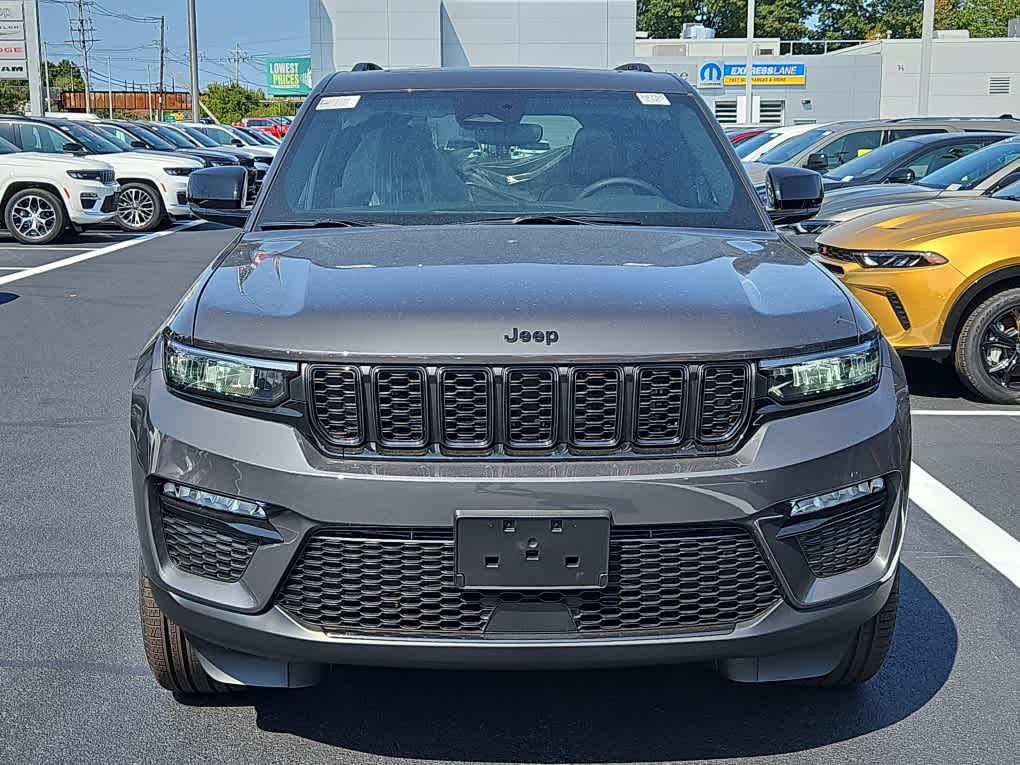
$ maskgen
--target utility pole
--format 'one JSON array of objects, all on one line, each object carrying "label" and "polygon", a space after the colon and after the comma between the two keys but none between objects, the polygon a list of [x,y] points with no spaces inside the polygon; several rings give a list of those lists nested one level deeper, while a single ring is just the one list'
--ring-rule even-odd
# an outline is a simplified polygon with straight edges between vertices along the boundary
[{"label": "utility pole", "polygon": [[45,88],[46,90],[44,100],[44,113],[52,110],[50,91],[50,82],[48,60],[45,40],[42,44],[45,78]]},{"label": "utility pole", "polygon": [[199,121],[200,115],[200,106],[198,57],[195,0],[188,0],[189,47],[190,54],[192,117],[193,121]]},{"label": "utility pole", "polygon": [[76,0],[77,12],[77,19],[69,19],[71,39],[69,42],[79,48],[82,52],[85,105],[85,112],[92,112],[92,105],[90,85],[90,74],[88,53],[94,42],[94,30],[91,18],[87,10],[88,0]]},{"label": "utility pole", "polygon": [[930,94],[935,10],[935,0],[924,0],[923,6],[920,73],[918,111],[918,116],[929,116],[929,98]]},{"label": "utility pole", "polygon": [[112,88],[112,58],[108,56],[108,113],[111,120],[113,119]]},{"label": "utility pole", "polygon": [[147,94],[147,101],[149,116],[149,121],[153,121],[153,108],[152,93],[151,70],[150,65],[146,63],[147,80],[146,84]]},{"label": "utility pole", "polygon": [[747,41],[745,83],[745,124],[750,125],[754,123],[753,112],[753,86],[752,73],[754,53],[755,0],[748,0],[747,9]]},{"label": "utility pole", "polygon": [[159,85],[157,107],[157,119],[162,122],[164,113],[164,81],[165,59],[165,16],[160,16],[160,23],[159,54]]},{"label": "utility pole", "polygon": [[239,85],[239,69],[240,63],[248,61],[249,57],[241,50],[239,43],[235,43],[235,45],[231,52],[230,58],[234,66],[234,77],[233,81],[235,85]]}]

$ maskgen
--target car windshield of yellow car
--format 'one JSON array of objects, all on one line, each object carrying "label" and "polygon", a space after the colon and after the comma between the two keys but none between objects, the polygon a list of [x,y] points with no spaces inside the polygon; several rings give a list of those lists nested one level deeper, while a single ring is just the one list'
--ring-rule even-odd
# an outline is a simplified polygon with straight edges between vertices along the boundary
[{"label": "car windshield of yellow car", "polygon": [[925,176],[917,181],[918,185],[952,191],[972,189],[987,178],[1008,165],[1017,165],[1016,169],[1020,169],[1020,140],[1013,139],[990,145]]},{"label": "car windshield of yellow car", "polygon": [[1016,201],[1020,201],[1020,178],[1014,182],[1004,187],[992,195],[994,197],[1000,199],[1004,199]]}]

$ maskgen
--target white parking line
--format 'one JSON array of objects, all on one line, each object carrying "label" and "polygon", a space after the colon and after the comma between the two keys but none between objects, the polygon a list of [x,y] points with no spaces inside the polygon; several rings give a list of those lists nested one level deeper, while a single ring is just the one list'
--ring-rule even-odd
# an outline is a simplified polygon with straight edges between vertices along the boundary
[{"label": "white parking line", "polygon": [[0,246],[0,250],[4,250],[30,252],[34,252],[54,250],[71,250],[80,251],[92,248],[88,245],[82,246],[72,246],[66,245],[48,246],[22,245],[20,246]]},{"label": "white parking line", "polygon": [[167,236],[182,230],[195,226],[203,224],[201,219],[180,224],[166,230],[152,233],[96,249],[91,250],[60,260],[34,267],[25,269],[19,272],[5,276],[0,276],[0,285],[11,283],[32,276],[61,268],[114,252],[140,243]]},{"label": "white parking line", "polygon": [[1015,417],[1020,416],[1020,409],[1013,409],[1009,410],[912,410],[911,415],[928,416],[1011,416]]},{"label": "white parking line", "polygon": [[914,463],[912,463],[910,499],[936,521],[1015,585],[1020,588],[1020,542]]},{"label": "white parking line", "polygon": [[7,271],[20,271],[25,269],[27,267],[0,267],[0,270]]}]

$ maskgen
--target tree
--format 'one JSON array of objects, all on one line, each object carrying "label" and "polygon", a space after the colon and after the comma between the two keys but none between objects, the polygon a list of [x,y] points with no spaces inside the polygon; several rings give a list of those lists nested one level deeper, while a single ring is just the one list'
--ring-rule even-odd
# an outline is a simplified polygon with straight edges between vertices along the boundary
[{"label": "tree", "polygon": [[[684,22],[698,22],[715,29],[717,37],[742,37],[746,35],[746,0],[638,0],[638,27],[654,38],[681,37]],[[810,30],[806,22],[813,14],[817,0],[759,0],[756,6],[755,33],[757,37],[779,37],[783,39],[799,39],[807,36]]]},{"label": "tree", "polygon": [[[1009,18],[1020,17],[1020,0],[961,0],[957,2],[945,2],[946,5],[954,6],[952,16],[953,24],[940,24],[938,28],[960,28],[969,30],[972,37],[1003,37],[1007,34]],[[937,20],[941,21],[937,15]]]},{"label": "tree", "polygon": [[220,122],[229,123],[235,122],[258,111],[266,100],[264,92],[260,90],[250,89],[238,84],[221,84],[213,83],[208,86],[203,102],[206,106]]},{"label": "tree", "polygon": [[48,62],[49,82],[51,88],[63,91],[84,91],[84,81],[79,67],[68,59],[63,59],[57,62]]}]

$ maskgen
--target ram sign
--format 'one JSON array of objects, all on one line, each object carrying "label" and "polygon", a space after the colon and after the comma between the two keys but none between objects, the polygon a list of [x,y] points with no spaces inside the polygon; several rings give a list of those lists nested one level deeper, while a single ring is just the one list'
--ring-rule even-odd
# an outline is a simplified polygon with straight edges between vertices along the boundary
[{"label": "ram sign", "polygon": [[275,57],[266,59],[266,91],[269,96],[306,96],[310,91],[312,86],[311,77],[311,58],[306,56],[297,56],[293,57]]}]

